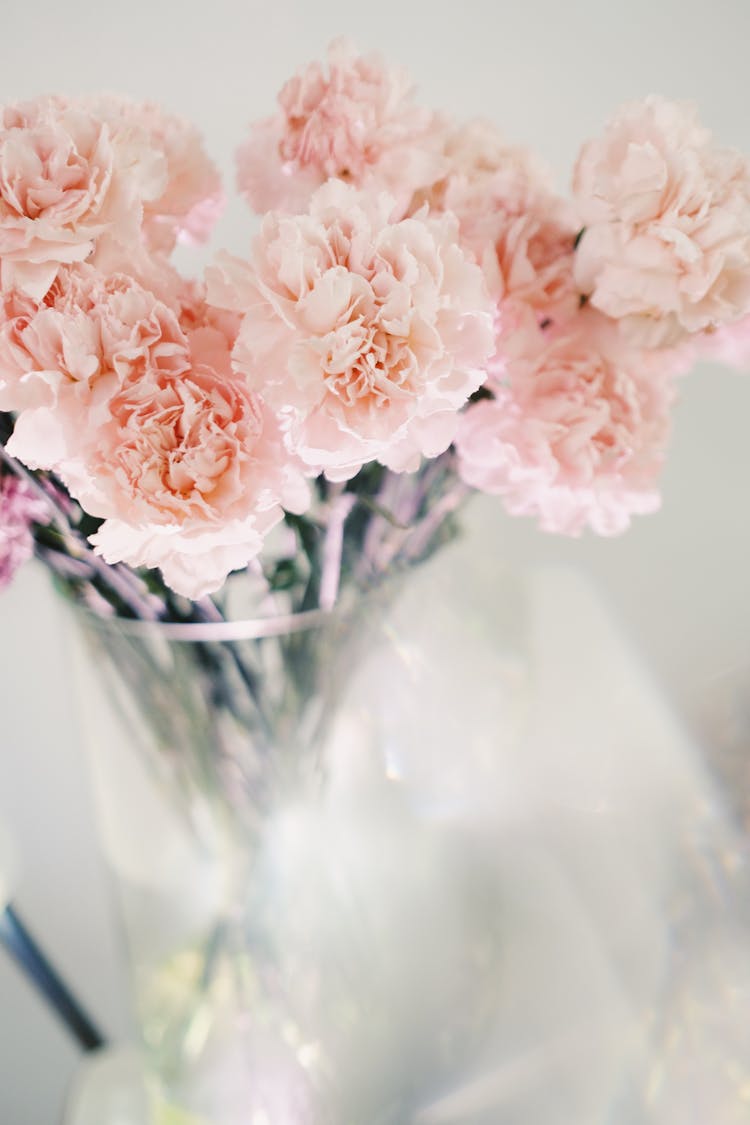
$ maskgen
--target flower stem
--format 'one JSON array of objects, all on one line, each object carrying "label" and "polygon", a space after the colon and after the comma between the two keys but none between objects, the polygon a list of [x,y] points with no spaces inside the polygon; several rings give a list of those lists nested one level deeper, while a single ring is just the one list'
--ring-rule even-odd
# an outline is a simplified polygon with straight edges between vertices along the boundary
[{"label": "flower stem", "polygon": [[49,525],[53,526],[61,537],[60,552],[69,557],[84,563],[99,578],[100,582],[121,600],[126,605],[136,618],[155,621],[159,619],[159,612],[154,603],[155,599],[149,594],[141,580],[129,569],[121,566],[108,564],[95,553],[82,535],[74,529],[50,490],[46,489],[36,475],[7,453],[4,446],[0,445],[0,457],[9,469],[26,482],[33,491],[46,505],[50,514]]},{"label": "flower stem", "polygon": [[81,1047],[86,1051],[93,1051],[105,1046],[105,1038],[48,960],[13,907],[9,905],[0,917],[0,942]]}]

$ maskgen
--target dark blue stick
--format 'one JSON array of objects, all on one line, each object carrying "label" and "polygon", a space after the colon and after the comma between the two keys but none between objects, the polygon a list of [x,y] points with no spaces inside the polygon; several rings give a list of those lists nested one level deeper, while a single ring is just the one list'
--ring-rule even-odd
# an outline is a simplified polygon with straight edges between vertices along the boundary
[{"label": "dark blue stick", "polygon": [[87,1051],[93,1051],[105,1045],[105,1039],[47,959],[13,908],[10,904],[0,916],[0,942],[26,975],[81,1047]]}]

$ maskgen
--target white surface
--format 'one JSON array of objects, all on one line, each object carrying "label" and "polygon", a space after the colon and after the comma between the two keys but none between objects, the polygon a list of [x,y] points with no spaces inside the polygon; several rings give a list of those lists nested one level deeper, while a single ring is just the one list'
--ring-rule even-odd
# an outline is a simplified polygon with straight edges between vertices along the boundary
[{"label": "white surface", "polygon": [[[35,5],[4,5],[0,101],[51,91],[79,92],[106,89],[158,100],[198,122],[231,185],[231,155],[247,120],[271,112],[275,92],[294,68],[320,53],[329,39],[343,32],[411,69],[425,102],[463,116],[483,114],[499,122],[510,138],[533,145],[556,166],[563,184],[578,145],[621,100],[653,92],[694,99],[720,139],[750,151],[747,74],[750,10],[747,0],[631,0],[619,3],[579,0],[444,4],[383,0],[375,6],[340,1],[169,3],[140,0],[114,5],[39,0]],[[492,503],[477,504],[471,520],[476,551],[518,565],[541,559],[563,561],[593,580],[615,607],[642,660],[684,721],[723,739],[736,737],[726,724],[743,720],[750,691],[750,613],[746,578],[750,571],[750,523],[748,514],[750,379],[708,369],[693,376],[685,386],[664,486],[664,508],[621,540],[566,542],[545,538],[525,523],[507,521]],[[0,698],[0,814],[16,835],[24,869],[18,902],[103,1023],[116,1031],[123,1025],[122,1006],[112,971],[115,955],[78,744],[69,663],[56,606],[42,576],[30,569],[0,601],[0,626],[4,643]],[[0,1120],[3,1125],[46,1125],[55,1121],[75,1053],[0,957]],[[243,206],[235,200],[217,232],[216,244],[241,251],[252,228]],[[573,620],[569,639],[571,660],[582,658],[580,633]],[[599,681],[598,693],[618,693],[619,681]]]},{"label": "white surface", "polygon": [[145,1125],[148,1113],[148,1096],[137,1053],[126,1047],[117,1047],[98,1052],[85,1061],[77,1074],[69,1096],[63,1125]]}]

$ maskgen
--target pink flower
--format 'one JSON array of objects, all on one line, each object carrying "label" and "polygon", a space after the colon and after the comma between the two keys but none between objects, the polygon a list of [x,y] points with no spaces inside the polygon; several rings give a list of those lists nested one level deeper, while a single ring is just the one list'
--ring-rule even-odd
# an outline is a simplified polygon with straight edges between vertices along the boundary
[{"label": "pink flower", "polygon": [[521,215],[539,200],[552,195],[552,178],[550,172],[534,153],[523,147],[508,144],[493,124],[480,120],[475,120],[463,125],[444,129],[442,139],[443,167],[441,177],[418,195],[418,203],[427,202],[432,209],[453,210],[459,218],[463,228],[486,217],[480,212],[501,210],[506,214]]},{"label": "pink flower", "polygon": [[502,348],[515,347],[515,338],[519,331],[563,325],[575,316],[580,304],[573,277],[574,245],[575,236],[573,228],[559,213],[560,209],[551,200],[548,211],[542,204],[518,216],[496,216],[492,241],[485,247],[482,262],[489,289],[498,302],[499,316],[499,341]]},{"label": "pink flower", "polygon": [[111,397],[127,378],[136,378],[146,370],[183,370],[189,363],[188,341],[173,312],[130,278],[119,275],[103,277],[92,266],[82,264],[64,267],[41,303],[16,293],[5,295],[5,318],[0,327],[0,409],[21,412],[8,451],[31,467],[54,469],[63,459],[74,455],[84,431],[97,425]]},{"label": "pink flower", "polygon": [[396,470],[417,468],[421,454],[433,457],[450,445],[458,411],[484,380],[484,366],[493,347],[492,306],[483,287],[481,270],[469,262],[457,244],[456,220],[447,216],[389,221],[393,201],[383,195],[376,199],[336,181],[316,192],[306,216],[268,215],[256,242],[250,266],[229,258],[208,274],[210,301],[244,313],[233,357],[235,366],[281,419],[289,446],[315,473],[324,470],[330,479],[342,480],[353,476],[364,463],[375,459]]},{"label": "pink flower", "polygon": [[283,444],[276,419],[240,377],[232,376],[228,346],[211,329],[200,329],[191,340],[191,367],[180,372],[152,366],[128,378],[108,404],[108,419],[83,440],[80,459],[62,467],[60,476],[88,513],[106,520],[90,541],[109,563],[123,561],[133,566],[159,567],[167,584],[185,597],[198,598],[220,587],[229,572],[245,565],[261,551],[264,536],[282,517],[282,505],[298,512],[310,503],[306,483]]},{"label": "pink flower", "polygon": [[170,253],[178,241],[187,244],[206,241],[223,209],[225,200],[218,171],[207,155],[198,129],[189,122],[177,116],[167,114],[158,105],[149,102],[135,103],[123,98],[101,97],[90,101],[91,112],[106,122],[115,136],[141,131],[152,151],[159,154],[166,166],[166,183],[159,197],[147,200],[144,206],[143,227],[149,248],[162,253]]},{"label": "pink flower", "polygon": [[403,212],[415,191],[436,181],[445,166],[440,151],[442,125],[432,113],[413,105],[411,81],[400,71],[388,69],[376,58],[359,56],[345,41],[335,41],[328,50],[328,72],[315,62],[285,84],[279,96],[280,113],[252,127],[250,136],[238,151],[238,186],[258,214],[269,210],[304,211],[313,192],[329,178],[340,178],[355,185],[393,193]]},{"label": "pink flower", "polygon": [[230,351],[236,341],[242,317],[237,312],[219,308],[208,303],[206,285],[202,281],[188,280],[183,282],[173,293],[173,305],[176,307],[180,325],[183,331],[194,338],[197,330],[207,328],[217,331]]},{"label": "pink flower", "polygon": [[143,132],[122,130],[117,134],[79,104],[59,98],[43,98],[0,110],[0,251],[3,289],[18,289],[39,301],[52,283],[60,265],[88,258],[100,242],[111,240],[126,246],[139,241],[144,201],[158,198],[164,191],[166,179],[165,159],[148,145]]},{"label": "pink flower", "polygon": [[476,488],[501,495],[510,514],[536,516],[545,531],[576,535],[587,525],[598,534],[611,535],[625,531],[632,514],[652,512],[660,506],[656,484],[669,432],[669,415],[674,383],[672,371],[661,372],[650,355],[622,350],[617,337],[600,319],[589,314],[580,317],[577,325],[551,341],[541,339],[528,356],[508,361],[506,383],[495,388],[494,397],[472,405],[462,418],[456,441],[461,478]]},{"label": "pink flower", "polygon": [[84,264],[63,268],[41,304],[13,294],[6,303],[14,306],[0,336],[0,401],[3,407],[21,411],[7,449],[31,467],[52,468],[88,513],[106,520],[92,541],[109,562],[125,561],[135,566],[160,567],[169,586],[192,598],[218,587],[231,569],[244,565],[260,550],[265,532],[282,517],[281,504],[298,511],[309,501],[303,474],[284,446],[275,417],[230,369],[234,317],[208,309],[198,286],[183,293],[185,331],[173,311],[128,277],[101,277],[95,269]]},{"label": "pink flower", "polygon": [[450,167],[445,178],[421,196],[435,209],[451,211],[458,219],[462,246],[483,268],[490,293],[497,302],[498,353],[493,368],[502,366],[506,347],[515,346],[519,334],[535,331],[539,325],[561,324],[574,315],[580,303],[573,277],[574,247],[576,227],[571,208],[551,192],[551,176],[527,149],[508,145],[491,125],[478,121],[446,135],[445,152]]},{"label": "pink flower", "polygon": [[50,514],[45,504],[27,484],[11,473],[0,475],[0,589],[8,586],[20,566],[33,555],[34,543],[31,527],[32,522],[48,523]]},{"label": "pink flower", "polygon": [[698,124],[693,108],[654,97],[625,106],[610,124],[603,137],[583,146],[574,175],[574,190],[585,230],[576,255],[576,280],[593,305],[614,318],[621,319],[632,341],[647,347],[674,343],[684,336],[737,320],[750,310],[750,163],[738,153],[712,146],[710,134]]}]

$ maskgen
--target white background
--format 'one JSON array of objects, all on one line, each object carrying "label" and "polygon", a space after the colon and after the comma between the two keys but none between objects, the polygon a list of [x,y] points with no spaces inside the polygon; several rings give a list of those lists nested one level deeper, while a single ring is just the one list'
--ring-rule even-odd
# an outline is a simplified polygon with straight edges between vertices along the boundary
[{"label": "white background", "polygon": [[[248,120],[272,112],[275,92],[296,67],[321,54],[329,39],[343,33],[412,70],[423,101],[461,117],[484,115],[499,124],[510,139],[532,145],[555,167],[563,187],[580,141],[596,132],[619,101],[653,92],[694,100],[720,140],[750,152],[750,4],[745,0],[526,0],[522,3],[383,0],[373,4],[320,0],[316,3],[132,0],[115,6],[84,0],[39,0],[32,5],[3,2],[0,50],[0,101],[50,92],[80,93],[107,90],[157,100],[197,122],[231,186],[232,152]],[[619,540],[562,542],[540,535],[529,524],[508,521],[494,503],[478,505],[471,523],[476,551],[503,561],[562,560],[588,576],[611,603],[680,719],[710,741],[743,740],[742,716],[750,707],[750,520],[748,516],[750,379],[705,367],[685,383],[663,488],[664,508]],[[116,1033],[123,1023],[113,968],[116,956],[78,745],[68,644],[44,575],[30,568],[0,600],[3,670],[0,679],[0,814],[16,835],[22,870],[17,902],[101,1020]],[[0,956],[0,1122],[4,1125],[46,1125],[55,1121],[76,1056],[21,981]],[[214,241],[242,253],[253,229],[241,203],[232,203]]]}]

